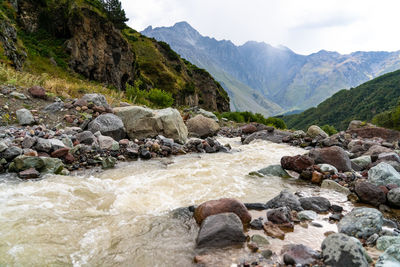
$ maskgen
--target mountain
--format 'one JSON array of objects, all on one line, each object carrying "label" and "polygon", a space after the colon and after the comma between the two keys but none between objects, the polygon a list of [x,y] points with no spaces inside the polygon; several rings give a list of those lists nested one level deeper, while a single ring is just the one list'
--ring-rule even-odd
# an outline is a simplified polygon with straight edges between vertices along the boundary
[{"label": "mountain", "polygon": [[390,111],[397,106],[400,96],[400,70],[381,76],[350,90],[341,90],[317,106],[309,109],[299,114],[285,116],[281,116],[289,128],[300,129],[304,130],[311,125],[325,125],[327,124],[335,126],[338,130],[345,130],[351,120],[355,120],[370,121],[376,115],[386,111]]},{"label": "mountain", "polygon": [[[318,104],[341,89],[354,87],[385,73],[400,69],[400,51],[394,52],[356,52],[345,55],[324,50],[308,55],[300,55],[285,47],[274,47],[265,43],[251,41],[239,46],[234,45],[231,41],[217,41],[216,39],[203,36],[186,22],[180,22],[171,27],[147,28],[141,34],[166,42],[183,57],[208,70],[224,87],[230,95],[232,109],[238,109],[254,111],[255,108],[265,108],[265,113],[276,114],[284,111],[303,110]],[[252,101],[258,102],[260,107],[252,105]],[[235,86],[230,85],[234,82]]]},{"label": "mountain", "polygon": [[[21,0],[17,1],[3,0],[0,3],[0,63],[12,65],[17,69],[29,73],[41,74],[46,73],[54,77],[64,78],[68,80],[90,80],[102,83],[124,95],[127,83],[142,92],[157,88],[173,95],[175,106],[191,106],[198,105],[208,110],[224,112],[229,110],[229,97],[220,84],[214,80],[208,72],[183,59],[165,43],[148,38],[131,28],[118,25],[110,17],[100,0]],[[84,87],[80,91],[85,91]]]}]

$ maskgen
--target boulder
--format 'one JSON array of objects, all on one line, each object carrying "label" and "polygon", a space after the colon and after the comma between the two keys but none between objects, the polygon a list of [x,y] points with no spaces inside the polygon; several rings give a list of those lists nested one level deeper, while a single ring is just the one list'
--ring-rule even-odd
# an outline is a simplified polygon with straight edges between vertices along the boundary
[{"label": "boulder", "polygon": [[332,180],[326,180],[328,179],[322,181],[321,188],[331,190],[333,190],[340,193],[347,195],[348,195],[352,192],[349,189],[343,186]]},{"label": "boulder", "polygon": [[44,112],[50,113],[57,112],[64,108],[64,103],[60,101],[59,101],[52,103],[48,105],[44,108]]},{"label": "boulder", "polygon": [[304,245],[300,244],[289,244],[284,246],[283,247],[281,253],[283,256],[283,260],[286,265],[291,265],[295,266],[299,265],[304,266],[312,266],[312,265],[317,263],[317,262],[320,258],[320,254],[312,249]]},{"label": "boulder", "polygon": [[255,132],[257,132],[258,129],[257,128],[254,124],[249,124],[242,126],[240,129],[242,133],[247,134],[251,134]]},{"label": "boulder", "polygon": [[229,198],[224,198],[216,200],[212,200],[205,202],[198,206],[195,210],[194,217],[197,223],[200,224],[209,216],[222,213],[230,212],[234,213],[239,217],[243,224],[248,224],[251,220],[251,216],[244,204],[235,199]]},{"label": "boulder", "polygon": [[90,131],[85,131],[80,133],[79,133],[75,136],[78,141],[82,144],[89,145],[91,145],[97,142],[97,140],[93,133]]},{"label": "boulder", "polygon": [[362,128],[366,127],[371,128],[369,127],[374,127],[374,125],[370,123],[367,123],[362,121],[356,120],[354,120],[350,122],[348,127],[347,131],[349,131]]},{"label": "boulder", "polygon": [[23,142],[22,143],[22,148],[30,148],[34,146],[37,140],[37,138],[36,137],[32,137],[28,135],[27,134],[24,138]]},{"label": "boulder", "polygon": [[325,173],[336,174],[338,173],[338,170],[333,166],[329,164],[318,164],[319,169],[320,167],[321,172]]},{"label": "boulder", "polygon": [[48,139],[51,146],[51,148],[53,151],[56,150],[63,148],[65,148],[66,147],[64,143],[61,140],[57,139]]},{"label": "boulder", "polygon": [[57,158],[41,157],[42,161],[43,159],[44,166],[40,171],[45,174],[61,174],[64,168],[64,165],[62,161],[61,160]]},{"label": "boulder", "polygon": [[251,236],[250,241],[255,243],[256,244],[260,247],[264,246],[268,246],[270,243],[266,237],[265,239],[265,237],[258,234],[255,234]]},{"label": "boulder", "polygon": [[297,218],[301,221],[307,220],[311,221],[316,219],[318,215],[317,214],[315,211],[311,210],[303,210],[305,211],[301,211],[297,213]]},{"label": "boulder", "polygon": [[378,159],[376,160],[383,162],[392,162],[390,161],[400,162],[400,157],[397,153],[393,152],[388,152],[390,153],[382,153],[378,155]]},{"label": "boulder", "polygon": [[391,246],[395,244],[396,244],[400,245],[400,236],[382,236],[378,238],[376,242],[376,248],[379,250],[384,251]]},{"label": "boulder", "polygon": [[119,148],[119,143],[113,139],[114,138],[108,136],[98,135],[97,137],[100,148],[104,150],[110,150],[117,151]]},{"label": "boulder", "polygon": [[364,153],[364,155],[369,156],[375,155],[383,153],[388,153],[392,152],[392,149],[385,147],[384,147],[380,145],[374,145],[370,147],[366,153]]},{"label": "boulder", "polygon": [[246,240],[246,237],[243,231],[243,225],[239,217],[234,213],[221,213],[213,215],[207,217],[202,223],[196,240],[196,244],[198,248],[221,248],[230,246],[243,244]]},{"label": "boulder", "polygon": [[210,118],[205,117],[202,115],[198,115],[193,118],[189,119],[186,123],[189,134],[190,134],[195,137],[205,138],[207,137],[216,135],[220,128],[219,124],[214,120]]},{"label": "boulder", "polygon": [[371,139],[375,137],[378,137],[383,139],[389,142],[393,142],[399,140],[400,138],[400,132],[393,130],[388,129],[379,127],[362,127],[364,128],[359,128],[346,131],[351,134],[356,134],[358,137]]},{"label": "boulder", "polygon": [[375,267],[396,267],[400,266],[400,244],[395,244],[387,248],[383,254],[379,256],[378,260],[375,265]]},{"label": "boulder", "polygon": [[20,125],[30,125],[34,123],[35,121],[35,120],[31,112],[27,109],[20,109],[16,111],[16,113],[17,119]]},{"label": "boulder", "polygon": [[275,224],[282,224],[289,223],[292,221],[291,218],[290,210],[286,207],[281,207],[279,208],[278,208],[270,210],[267,211],[267,215],[268,221],[270,221],[274,223]]},{"label": "boulder", "polygon": [[187,139],[188,131],[179,112],[175,109],[170,108],[159,110],[153,110],[146,108],[135,106],[128,107],[115,108],[114,112],[123,122],[128,135],[132,140],[150,137],[155,137],[160,134],[166,137],[171,138],[180,143],[185,143]]},{"label": "boulder", "polygon": [[388,201],[390,205],[396,207],[400,208],[400,187],[392,189],[388,192],[387,197]]},{"label": "boulder", "polygon": [[319,137],[326,138],[330,136],[325,132],[318,126],[314,125],[313,125],[309,127],[307,131],[307,135],[313,138]]},{"label": "boulder", "polygon": [[38,152],[46,152],[46,153],[50,152],[52,148],[52,145],[49,140],[50,139],[38,138],[36,143],[35,148]]},{"label": "boulder", "polygon": [[309,156],[311,158],[315,161],[316,164],[321,164],[326,163],[332,165],[338,169],[340,171],[344,172],[351,171],[351,162],[349,157],[345,150],[337,146],[331,146],[333,147],[320,148],[314,149],[310,151]]},{"label": "boulder", "polygon": [[18,156],[22,154],[23,154],[23,150],[21,148],[14,146],[10,146],[4,151],[0,153],[0,158],[4,158],[5,160],[10,161],[17,157]]},{"label": "boulder", "polygon": [[386,201],[386,196],[384,192],[377,186],[368,182],[360,182],[355,184],[355,191],[358,196],[362,202],[373,205],[374,206],[379,206],[380,204],[384,204]]},{"label": "boulder", "polygon": [[267,167],[259,170],[257,172],[265,176],[275,176],[283,178],[291,178],[291,176],[280,166],[282,165],[271,165]]},{"label": "boulder", "polygon": [[355,238],[339,233],[335,233],[330,235],[322,242],[321,246],[323,259],[325,264],[329,266],[336,267],[343,267],[347,266],[358,267],[367,267],[369,266],[367,258],[368,257],[359,240]]},{"label": "boulder", "polygon": [[319,213],[323,212],[327,212],[330,209],[331,205],[330,201],[327,199],[323,197],[303,197],[305,198],[300,198],[299,200],[303,209],[306,210],[312,210]]},{"label": "boulder", "polygon": [[36,169],[32,168],[25,170],[18,173],[18,177],[22,179],[34,179],[39,177],[40,175],[40,174]]},{"label": "boulder", "polygon": [[44,166],[44,162],[42,158],[38,157],[24,156],[19,156],[14,159],[14,167],[17,172],[20,172],[28,169],[33,168],[37,170],[41,170]]},{"label": "boulder", "polygon": [[287,170],[292,170],[297,172],[300,173],[304,170],[314,165],[314,160],[309,157],[310,156],[304,155],[298,155],[293,157],[289,156],[285,156],[281,158],[281,167]]},{"label": "boulder", "polygon": [[372,163],[371,156],[367,155],[366,156],[362,156],[351,160],[351,162],[352,162],[361,168],[361,170],[363,170],[365,169]]},{"label": "boulder", "polygon": [[365,239],[376,233],[379,233],[382,229],[383,221],[383,217],[381,212],[375,209],[371,208],[354,208],[350,213],[346,214],[343,218],[338,224],[338,231],[347,235]]},{"label": "boulder", "polygon": [[93,133],[95,133],[99,131],[102,135],[111,137],[115,140],[118,141],[124,138],[126,134],[125,131],[124,125],[121,119],[117,116],[113,114],[109,113],[107,114],[103,114],[99,116],[91,122],[90,122],[87,129]]},{"label": "boulder", "polygon": [[5,151],[8,147],[5,143],[0,141],[0,153]]},{"label": "boulder", "polygon": [[400,186],[400,174],[390,165],[386,163],[382,162],[377,165],[369,170],[368,173],[368,181],[373,184],[378,185],[383,185],[385,186],[389,184],[395,184],[399,186]]},{"label": "boulder", "polygon": [[250,144],[252,141],[257,140],[262,140],[269,141],[275,143],[282,143],[285,138],[289,138],[292,134],[290,132],[286,131],[276,130],[272,127],[270,129],[266,130],[258,131],[250,135],[244,139],[243,144]]},{"label": "boulder", "polygon": [[279,195],[270,200],[266,203],[266,207],[270,209],[272,209],[282,207],[287,207],[292,210],[298,211],[302,211],[303,209],[299,200],[296,196],[285,189],[286,190],[281,191]]},{"label": "boulder", "polygon": [[86,101],[89,105],[89,103],[93,103],[95,105],[100,107],[109,108],[109,106],[106,99],[104,95],[98,94],[86,94],[80,99],[84,101]]},{"label": "boulder", "polygon": [[29,87],[28,91],[32,96],[32,97],[36,98],[45,99],[47,98],[46,94],[46,90],[42,87],[38,86],[34,86],[30,88]]}]

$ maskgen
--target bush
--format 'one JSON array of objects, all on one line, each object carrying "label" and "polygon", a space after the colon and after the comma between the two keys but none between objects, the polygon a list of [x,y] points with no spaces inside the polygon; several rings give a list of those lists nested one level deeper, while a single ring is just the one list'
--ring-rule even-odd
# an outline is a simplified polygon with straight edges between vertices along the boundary
[{"label": "bush", "polygon": [[377,115],[372,119],[372,123],[381,127],[389,128],[391,129],[400,130],[400,104],[399,102],[399,106],[391,110],[383,112]]},{"label": "bush", "polygon": [[244,112],[225,112],[221,114],[218,113],[216,114],[218,118],[225,118],[229,120],[241,123],[248,122],[246,123],[254,122],[266,125],[272,126],[276,128],[282,129],[286,129],[287,127],[284,121],[278,118],[271,117],[267,118],[265,118],[262,114],[258,113],[254,114],[251,112],[246,111]]},{"label": "bush", "polygon": [[337,133],[338,131],[334,128],[336,127],[327,124],[327,125],[322,126],[321,129],[325,132],[330,136]]},{"label": "bush", "polygon": [[148,93],[148,98],[151,102],[160,107],[164,107],[163,108],[172,106],[174,100],[171,93],[167,92],[166,91],[154,88],[155,89],[151,89]]},{"label": "bush", "polygon": [[159,89],[153,88],[148,91],[140,89],[141,85],[143,84],[141,80],[137,80],[133,86],[127,84],[126,89],[126,96],[132,103],[145,105],[163,108],[172,106],[174,101],[172,94]]}]

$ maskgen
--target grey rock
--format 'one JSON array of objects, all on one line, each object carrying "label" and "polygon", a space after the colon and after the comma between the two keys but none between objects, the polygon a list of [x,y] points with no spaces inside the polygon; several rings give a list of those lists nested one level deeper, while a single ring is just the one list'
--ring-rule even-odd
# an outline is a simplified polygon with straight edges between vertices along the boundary
[{"label": "grey rock", "polygon": [[345,150],[344,151],[341,147],[335,146],[331,146],[333,147],[319,148],[311,150],[309,154],[310,158],[314,159],[315,163],[319,164],[326,163],[332,165],[342,172],[351,171],[351,162],[349,157]]},{"label": "grey rock", "polygon": [[45,152],[47,153],[51,151],[52,147],[52,145],[48,139],[40,138],[38,138],[35,147],[35,149],[40,152]]},{"label": "grey rock", "polygon": [[390,161],[400,162],[400,157],[397,153],[393,152],[389,152],[391,153],[382,153],[378,155],[378,160],[383,161],[385,162]]},{"label": "grey rock", "polygon": [[381,212],[375,209],[371,208],[354,208],[350,213],[346,214],[343,218],[338,224],[338,229],[340,233],[342,233],[359,238],[367,239],[367,238],[376,233],[379,233],[382,229],[383,221],[383,217]]},{"label": "grey rock", "polygon": [[118,141],[124,138],[126,134],[125,131],[124,125],[121,119],[117,116],[113,114],[109,113],[108,114],[104,114],[99,116],[88,125],[88,130],[92,132],[93,133],[97,133],[95,132],[100,131],[102,135],[111,137],[115,140]]},{"label": "grey rock", "polygon": [[307,131],[307,135],[311,137],[312,138],[320,137],[325,138],[329,137],[327,133],[322,130],[319,126],[313,125],[309,127]]},{"label": "grey rock", "polygon": [[358,267],[368,267],[367,255],[361,244],[359,240],[340,233],[336,233],[330,235],[323,241],[321,246],[323,259],[325,264],[334,267],[343,267],[347,266]]},{"label": "grey rock", "polygon": [[375,265],[375,267],[399,267],[400,265],[400,244],[394,244],[385,250],[385,251],[379,258]]},{"label": "grey rock", "polygon": [[85,94],[81,99],[86,101],[88,103],[92,103],[97,106],[101,106],[107,108],[109,108],[109,106],[106,99],[104,95],[98,94]]},{"label": "grey rock", "polygon": [[119,148],[119,143],[113,139],[114,138],[108,136],[98,135],[97,137],[100,148],[104,150],[118,150]]},{"label": "grey rock", "polygon": [[25,136],[23,141],[22,143],[22,147],[25,148],[30,148],[34,146],[37,140],[37,138],[36,137],[32,137],[28,135],[26,136]]},{"label": "grey rock", "polygon": [[368,181],[373,184],[378,185],[383,185],[385,186],[389,184],[395,184],[399,186],[400,186],[400,174],[390,165],[386,163],[382,162],[383,163],[380,163],[376,166],[372,168],[368,171]]},{"label": "grey rock", "polygon": [[326,212],[330,209],[331,205],[330,201],[327,199],[323,197],[307,197],[305,198],[300,198],[299,200],[303,209],[308,210],[313,210],[313,211],[321,213],[322,212]]},{"label": "grey rock", "polygon": [[391,246],[395,244],[399,244],[400,246],[400,236],[382,236],[378,238],[376,244],[376,248],[379,250],[384,251]]},{"label": "grey rock", "polygon": [[305,211],[301,211],[297,213],[297,215],[298,219],[302,221],[306,220],[310,220],[311,221],[316,219],[318,215],[317,214],[315,211],[311,210],[303,210]]},{"label": "grey rock", "polygon": [[0,158],[3,158],[7,160],[7,161],[11,161],[12,160],[23,153],[23,150],[21,148],[14,146],[10,146],[4,151],[0,153]]},{"label": "grey rock", "polygon": [[0,153],[5,151],[8,147],[4,142],[0,142]]},{"label": "grey rock", "polygon": [[348,195],[352,192],[349,189],[343,186],[332,180],[329,180],[327,179],[323,181],[321,185],[321,188],[326,189],[333,190],[340,193],[347,195]]},{"label": "grey rock", "polygon": [[10,93],[10,96],[14,97],[14,98],[22,100],[26,100],[28,99],[24,94],[13,91],[13,92]]},{"label": "grey rock", "polygon": [[202,115],[198,115],[193,118],[189,119],[186,123],[188,131],[191,136],[203,138],[216,135],[220,128],[219,124],[214,120],[210,118],[205,117]]},{"label": "grey rock", "polygon": [[243,225],[240,219],[236,214],[232,213],[223,213],[209,216],[202,222],[198,236],[196,240],[196,244],[198,248],[203,248],[208,247],[212,248],[216,247],[220,248],[244,243],[246,241],[246,237],[243,231]]},{"label": "grey rock", "polygon": [[282,207],[287,207],[292,210],[298,211],[302,211],[303,209],[299,200],[296,196],[285,189],[286,190],[281,191],[279,195],[270,200],[266,203],[266,207],[270,209],[272,209]]},{"label": "grey rock", "polygon": [[291,178],[291,177],[288,172],[281,167],[281,165],[271,165],[267,167],[259,170],[257,172],[265,176],[275,176],[283,178]]},{"label": "grey rock", "polygon": [[400,207],[400,187],[392,189],[388,192],[387,197],[389,204],[396,207]]},{"label": "grey rock", "polygon": [[268,221],[270,221],[275,224],[282,224],[289,223],[293,220],[291,220],[291,216],[289,208],[285,207],[279,207],[281,208],[272,209],[267,211],[267,215]]},{"label": "grey rock", "polygon": [[35,120],[31,112],[27,109],[20,109],[16,111],[16,114],[19,124],[24,125],[30,125],[34,123],[35,121]]},{"label": "grey rock", "polygon": [[332,174],[337,174],[338,172],[337,168],[329,164],[318,164],[318,165],[322,172],[328,172]]},{"label": "grey rock", "polygon": [[369,164],[371,164],[372,163],[371,156],[367,156],[369,155],[365,156],[362,156],[351,160],[352,162],[356,164],[363,170],[367,168]]},{"label": "grey rock", "polygon": [[77,140],[82,144],[89,145],[91,145],[97,142],[97,140],[93,133],[90,131],[83,131],[85,132],[78,133],[76,136]]},{"label": "grey rock", "polygon": [[65,148],[66,147],[64,143],[61,140],[57,139],[49,139],[49,140],[52,150],[57,150],[61,148]]},{"label": "grey rock", "polygon": [[55,102],[53,103],[52,103],[46,106],[44,109],[45,112],[50,113],[57,112],[63,109],[64,107],[64,103],[62,102]]},{"label": "grey rock", "polygon": [[284,138],[290,137],[292,135],[291,133],[287,131],[275,130],[272,131],[268,130],[262,130],[264,131],[259,131],[252,134],[245,138],[245,139],[242,144],[248,144],[255,140],[264,140],[276,143],[282,143]]}]

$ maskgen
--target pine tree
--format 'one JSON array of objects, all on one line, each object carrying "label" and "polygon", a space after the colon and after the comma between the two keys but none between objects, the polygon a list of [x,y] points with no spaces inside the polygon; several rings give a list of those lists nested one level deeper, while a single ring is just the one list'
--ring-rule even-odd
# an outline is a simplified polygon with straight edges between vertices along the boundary
[{"label": "pine tree", "polygon": [[126,26],[125,23],[129,20],[126,16],[125,12],[122,8],[121,3],[119,0],[101,0],[102,3],[107,14],[109,18],[114,24],[117,28],[122,29]]}]

